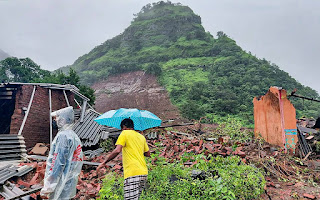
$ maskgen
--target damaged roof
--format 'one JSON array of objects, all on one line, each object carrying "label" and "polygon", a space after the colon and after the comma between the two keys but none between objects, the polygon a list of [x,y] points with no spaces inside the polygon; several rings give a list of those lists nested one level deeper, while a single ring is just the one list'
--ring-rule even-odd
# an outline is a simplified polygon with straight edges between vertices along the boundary
[{"label": "damaged roof", "polygon": [[64,90],[68,90],[72,92],[81,98],[87,101],[91,100],[79,92],[79,90],[76,86],[69,84],[63,85],[59,84],[45,83],[29,83],[13,82],[9,82],[7,83],[0,83],[0,87],[3,87],[9,85],[28,85],[39,86],[45,88],[53,89]]},{"label": "damaged roof", "polygon": [[99,116],[101,115],[93,109],[88,109],[85,114],[84,116],[83,123],[79,120],[76,121],[74,127],[73,125],[73,129],[77,135],[78,135],[82,142],[85,147],[94,145],[98,144],[99,141],[104,133],[113,131],[117,129],[100,125],[93,120]]}]

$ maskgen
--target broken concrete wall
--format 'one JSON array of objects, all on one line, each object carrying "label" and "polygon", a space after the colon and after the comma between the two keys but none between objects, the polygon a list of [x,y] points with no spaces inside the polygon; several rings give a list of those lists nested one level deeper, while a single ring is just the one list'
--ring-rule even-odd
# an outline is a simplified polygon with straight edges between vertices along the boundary
[{"label": "broken concrete wall", "polygon": [[294,107],[291,103],[287,98],[287,95],[285,90],[275,87],[271,87],[267,93],[267,94],[259,98],[255,97],[253,101],[254,107],[255,133],[255,137],[262,136],[268,143],[284,147],[292,152],[295,152],[296,144],[298,140],[297,136],[296,119],[296,112]]},{"label": "broken concrete wall", "polygon": [[[31,108],[22,133],[25,139],[27,149],[28,148],[33,147],[35,144],[40,142],[45,143],[49,143],[50,138],[49,107],[49,89],[37,86]],[[27,108],[32,94],[33,89],[33,85],[23,85],[18,88],[16,96],[15,110],[11,118],[10,134],[18,134],[21,125],[23,121],[25,115],[25,111],[23,111],[23,108]],[[57,110],[66,107],[67,105],[64,95],[62,90],[56,90],[52,89],[52,111]],[[74,106],[74,94],[69,91],[66,91],[67,96],[70,104]],[[53,138],[55,135],[57,131],[53,131]]]}]

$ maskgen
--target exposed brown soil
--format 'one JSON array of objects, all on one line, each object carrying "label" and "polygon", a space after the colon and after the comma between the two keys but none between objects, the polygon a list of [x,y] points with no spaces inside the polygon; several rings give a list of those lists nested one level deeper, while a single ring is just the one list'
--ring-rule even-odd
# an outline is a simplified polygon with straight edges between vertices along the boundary
[{"label": "exposed brown soil", "polygon": [[130,72],[111,76],[106,80],[95,83],[92,87],[95,91],[96,99],[96,105],[95,107],[97,111],[102,113],[112,109],[127,108],[137,108],[143,110],[148,110],[158,116],[163,120],[174,119],[180,118],[179,112],[177,108],[170,102],[169,96],[167,92],[163,87],[159,85],[155,76],[146,73],[142,71],[137,71],[135,72]]}]

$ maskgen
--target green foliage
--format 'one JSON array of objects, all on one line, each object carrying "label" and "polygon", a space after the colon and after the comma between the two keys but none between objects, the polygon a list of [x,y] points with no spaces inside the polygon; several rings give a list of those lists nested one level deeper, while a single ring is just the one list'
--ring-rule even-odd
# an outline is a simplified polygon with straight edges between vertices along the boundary
[{"label": "green foliage", "polygon": [[114,143],[112,139],[113,138],[109,138],[105,140],[103,140],[103,141],[99,143],[100,147],[104,148],[104,152],[108,152],[114,149],[115,147]]},{"label": "green foliage", "polygon": [[96,199],[101,200],[106,199],[110,199],[114,200],[123,199],[123,177],[115,173],[108,173],[103,180],[103,185],[99,193],[99,197]]},{"label": "green foliage", "polygon": [[162,70],[160,66],[158,66],[160,65],[155,63],[152,63],[148,64],[146,69],[146,73],[152,74],[158,76],[162,73]]},{"label": "green foliage", "polygon": [[46,70],[41,69],[39,65],[38,65],[29,58],[21,58],[21,59],[14,57],[10,57],[0,61],[0,81],[9,82],[30,82],[33,80],[37,79],[41,79],[46,76],[50,75],[50,72]]},{"label": "green foliage", "polygon": [[251,141],[253,137],[253,133],[250,130],[243,128],[245,125],[244,121],[240,118],[231,116],[227,116],[223,118],[219,116],[213,115],[207,115],[207,119],[209,119],[214,123],[218,123],[218,126],[215,133],[218,136],[229,136],[231,140],[239,142],[246,142]]},{"label": "green foliage", "polygon": [[247,113],[247,114],[244,112],[237,115],[225,115],[223,116],[215,114],[206,114],[206,116],[203,122],[216,124],[225,123],[231,119],[236,121],[236,122],[240,123],[242,127],[250,128],[253,129],[254,127],[254,123],[252,114]]},{"label": "green foliage", "polygon": [[320,153],[320,142],[319,141],[315,143],[315,151],[319,153]]},{"label": "green foliage", "polygon": [[[147,188],[142,194],[140,199],[149,200],[172,199],[244,199],[253,199],[259,197],[264,191],[265,180],[261,172],[256,167],[243,164],[239,157],[228,157],[226,158],[220,157],[211,158],[207,163],[202,155],[185,154],[181,159],[182,162],[178,163],[167,163],[159,157],[155,165],[151,165],[150,160],[148,166],[150,170],[148,176]],[[103,186],[101,190],[99,199],[122,199],[123,191],[122,187],[123,181],[118,175],[112,174],[108,174],[104,181]],[[186,160],[195,161],[199,162],[193,168],[183,167],[185,166],[181,163]],[[199,172],[200,176],[194,176],[192,172]]]}]

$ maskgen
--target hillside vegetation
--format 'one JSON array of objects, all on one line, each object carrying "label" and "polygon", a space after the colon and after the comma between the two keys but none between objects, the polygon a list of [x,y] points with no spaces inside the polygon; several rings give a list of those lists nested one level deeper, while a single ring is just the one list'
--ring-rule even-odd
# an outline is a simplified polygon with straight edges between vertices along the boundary
[{"label": "hillside vegetation", "polygon": [[[135,17],[131,24],[124,32],[96,47],[88,53],[78,58],[73,65],[63,68],[64,71],[71,67],[79,73],[82,82],[90,84],[97,81],[107,79],[109,75],[131,71],[144,70],[149,73],[157,75],[160,83],[169,91],[171,100],[174,104],[178,106],[184,116],[190,118],[199,118],[203,116],[211,117],[216,115],[223,116],[228,114],[237,115],[252,122],[252,97],[265,94],[270,86],[278,86],[290,91],[297,87],[299,94],[315,98],[319,97],[318,93],[309,87],[305,87],[277,66],[264,59],[260,59],[241,49],[234,40],[219,30],[215,38],[202,27],[200,17],[194,13],[189,7],[169,2],[161,2],[145,5]],[[297,109],[298,116],[304,115],[317,117],[320,112],[319,105],[295,99],[291,99]]]}]

